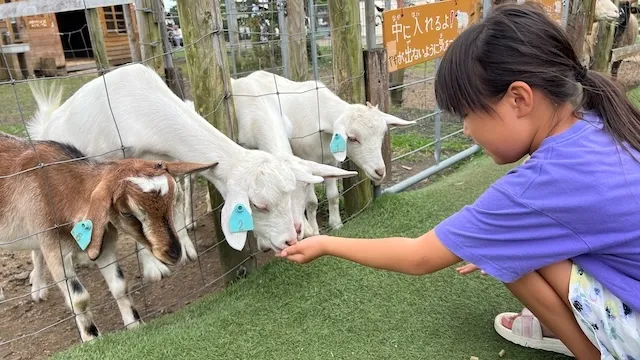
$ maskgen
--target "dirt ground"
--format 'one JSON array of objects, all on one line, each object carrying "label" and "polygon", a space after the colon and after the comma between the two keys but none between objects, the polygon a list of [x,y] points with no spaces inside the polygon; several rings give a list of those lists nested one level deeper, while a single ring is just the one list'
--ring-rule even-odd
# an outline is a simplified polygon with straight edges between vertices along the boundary
[{"label": "dirt ground", "polygon": [[[70,312],[64,304],[62,294],[56,285],[50,288],[48,300],[34,304],[29,295],[30,289],[28,278],[32,265],[29,253],[0,253],[0,282],[7,300],[0,302],[0,358],[8,360],[41,359],[79,342],[79,335]],[[200,241],[213,238],[213,224],[210,217],[205,215],[206,207],[204,200],[194,201],[198,223],[196,231],[191,233],[192,239],[196,238],[200,256],[198,261],[190,263],[179,269],[173,268],[171,277],[160,282],[142,287],[133,244],[129,240],[119,245],[120,262],[132,293],[134,304],[145,321],[174,311],[205,294],[220,290],[222,286],[221,281],[214,281],[222,276],[217,249],[209,249]],[[91,295],[92,311],[97,325],[103,333],[121,329],[123,324],[119,311],[99,271],[94,267],[77,267],[80,279]],[[387,187],[434,164],[434,158],[427,153],[411,161],[400,160],[393,163],[393,172],[382,187]],[[406,88],[403,107],[426,110],[436,107],[431,81]],[[640,56],[624,62],[620,70],[619,80],[628,88],[640,85]],[[429,119],[417,126],[420,132],[433,133],[433,120]],[[274,255],[270,252],[257,255],[259,266],[269,261]],[[405,84],[424,77],[424,73],[407,73]],[[194,199],[203,199],[203,184],[197,184]],[[419,188],[429,183],[428,179],[411,188]],[[325,219],[318,219],[320,226],[324,225]],[[443,122],[453,120],[443,116]],[[50,275],[46,272],[47,281],[51,282]],[[213,283],[202,290],[203,285]]]},{"label": "dirt ground", "polygon": [[[35,303],[31,300],[28,274],[33,269],[29,253],[0,253],[0,282],[7,300],[0,303],[0,359],[10,360],[41,359],[79,342],[79,335],[70,311],[65,307],[63,295],[57,285],[50,286],[48,297],[44,302]],[[191,262],[180,268],[172,267],[172,276],[154,284],[147,284],[142,288],[134,243],[129,240],[119,244],[119,262],[127,279],[133,302],[144,321],[148,321],[154,317],[173,312],[205,294],[220,290],[223,286],[221,277],[224,273],[220,266],[217,248],[202,244],[202,239],[213,239],[213,223],[210,216],[206,215],[206,203],[202,202],[194,203],[198,224],[197,229],[191,233],[192,239],[197,239],[199,257],[199,261]],[[104,333],[122,329],[123,323],[119,310],[102,276],[96,267],[84,267],[76,266],[78,276],[91,295],[91,308],[97,327]],[[274,255],[270,252],[255,255],[260,267]],[[204,199],[204,185],[198,184],[193,198]],[[53,283],[49,273],[45,270],[47,284]],[[205,283],[210,285],[203,289]]]}]

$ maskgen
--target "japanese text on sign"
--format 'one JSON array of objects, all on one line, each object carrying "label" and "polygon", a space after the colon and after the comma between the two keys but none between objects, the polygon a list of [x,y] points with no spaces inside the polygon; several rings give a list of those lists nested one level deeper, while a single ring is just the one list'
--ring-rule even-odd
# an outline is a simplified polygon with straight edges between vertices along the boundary
[{"label": "japanese text on sign", "polygon": [[47,15],[42,15],[38,16],[32,16],[27,18],[27,26],[29,29],[46,28],[50,27],[52,25],[51,24]]},{"label": "japanese text on sign", "polygon": [[477,18],[475,8],[476,2],[471,0],[450,0],[440,2],[384,11],[383,16],[383,40],[387,52],[389,73],[430,60],[441,57],[455,38]]}]

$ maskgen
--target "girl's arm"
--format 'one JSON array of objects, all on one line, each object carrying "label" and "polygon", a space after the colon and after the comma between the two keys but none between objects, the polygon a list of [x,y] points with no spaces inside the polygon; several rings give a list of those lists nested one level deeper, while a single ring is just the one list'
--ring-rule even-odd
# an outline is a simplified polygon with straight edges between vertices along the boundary
[{"label": "girl's arm", "polygon": [[364,239],[335,237],[321,235],[308,238],[285,249],[278,255],[298,263],[306,263],[325,255],[329,255],[349,260],[370,267],[414,275],[421,275],[434,272],[458,263],[462,260],[446,248],[439,240],[433,230],[417,238],[408,238],[396,237],[377,239]]}]

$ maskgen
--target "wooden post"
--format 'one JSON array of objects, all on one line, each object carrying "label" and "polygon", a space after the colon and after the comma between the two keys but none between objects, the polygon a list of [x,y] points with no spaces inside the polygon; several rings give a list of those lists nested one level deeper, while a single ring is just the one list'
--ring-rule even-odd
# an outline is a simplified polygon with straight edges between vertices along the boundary
[{"label": "wooden post", "polygon": [[582,59],[584,55],[584,43],[587,36],[591,31],[593,14],[592,10],[596,0],[571,0],[569,15],[567,23],[567,33],[578,59]]},{"label": "wooden post", "polygon": [[[219,0],[178,0],[177,5],[185,43],[192,44],[185,48],[188,75],[190,80],[196,109],[216,128],[237,142],[238,133],[233,100],[231,96],[230,75],[229,63],[225,46]],[[231,272],[225,276],[225,283],[228,283],[243,275],[252,272],[258,266],[255,257],[245,260],[251,253],[250,248],[255,249],[255,239],[251,231],[248,235],[247,246],[241,251],[237,251],[230,247],[226,241],[217,246],[224,272]],[[221,216],[220,205],[224,200],[213,184],[208,183],[214,219],[214,224],[218,239],[224,238],[220,222]],[[223,106],[217,106],[219,100],[224,98]],[[235,271],[230,271],[243,262]]]},{"label": "wooden post", "polygon": [[287,38],[288,42],[287,46],[289,61],[289,69],[290,79],[296,81],[303,81],[307,80],[308,72],[308,64],[305,29],[304,25],[305,13],[303,0],[287,0],[286,12],[287,10],[286,21]]},{"label": "wooden post", "polygon": [[[334,81],[336,93],[340,98],[349,103],[365,104],[365,90],[363,74],[364,69],[362,53],[359,0],[328,0],[331,31],[331,41],[333,56],[333,67]],[[344,191],[345,209],[348,216],[355,214],[366,206],[373,199],[373,188],[372,183],[363,171],[350,161],[343,164],[345,169],[358,171],[358,175],[350,178],[343,179]]]},{"label": "wooden post", "polygon": [[[594,45],[594,59],[592,69],[602,73],[609,73],[611,64],[610,62],[613,46],[616,23],[615,21],[607,22],[609,21],[599,21],[597,28],[598,28],[596,42]],[[620,0],[611,0],[617,7]]]},{"label": "wooden post", "polygon": [[100,70],[109,69],[109,64],[106,46],[99,15],[97,8],[93,8],[89,9],[86,9],[86,17],[89,30],[90,38],[97,69]]},{"label": "wooden post", "polygon": [[[365,86],[366,100],[373,105],[378,105],[381,111],[386,112],[390,111],[389,80],[387,62],[387,52],[385,48],[369,49],[364,51],[365,74]],[[386,175],[382,182],[392,174],[390,132],[388,130],[383,140],[382,150],[382,154],[386,170]],[[375,193],[378,197],[380,190],[380,186],[375,186]]]},{"label": "wooden post", "polygon": [[143,63],[153,68],[159,75],[163,75],[165,71],[163,56],[163,51],[162,40],[158,24],[158,20],[154,14],[154,0],[135,0],[136,16],[140,40],[141,54]]},{"label": "wooden post", "polygon": [[141,62],[142,58],[139,45],[137,41],[136,42],[136,37],[133,25],[133,21],[131,11],[130,4],[124,4],[123,7],[123,12],[128,39],[132,58],[132,62]]}]

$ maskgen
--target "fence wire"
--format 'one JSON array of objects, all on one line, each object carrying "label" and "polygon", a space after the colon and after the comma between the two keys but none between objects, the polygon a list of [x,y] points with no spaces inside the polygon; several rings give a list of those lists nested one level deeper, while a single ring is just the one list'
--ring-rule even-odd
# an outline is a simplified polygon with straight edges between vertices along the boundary
[{"label": "fence wire", "polygon": [[[140,63],[152,65],[161,58],[165,67],[178,71],[178,81],[172,89],[183,100],[194,100],[193,85],[187,75],[185,50],[200,45],[211,37],[224,37],[228,61],[223,62],[235,80],[259,69],[273,74],[275,91],[264,91],[258,95],[235,93],[227,81],[221,96],[210,100],[213,110],[200,116],[208,118],[222,108],[229,113],[230,101],[248,97],[275,96],[281,115],[294,116],[287,113],[289,98],[315,92],[315,103],[311,108],[318,121],[317,130],[293,136],[290,140],[301,140],[316,136],[320,138],[320,152],[324,156],[329,145],[321,136],[321,117],[327,109],[322,92],[335,92],[349,82],[356,84],[363,81],[364,73],[358,73],[340,83],[335,81],[331,28],[328,5],[314,0],[305,0],[306,19],[303,33],[284,31],[285,8],[273,0],[264,7],[237,3],[229,10],[230,1],[222,2],[223,28],[206,31],[191,43],[184,42],[179,31],[180,16],[173,10],[165,9],[166,16],[161,33],[166,34],[162,41],[146,42],[138,38],[140,46],[163,47],[161,51],[143,61],[134,61],[130,51],[127,56],[111,50],[109,68],[97,69],[86,22],[68,31],[56,31],[47,35],[31,31],[19,36],[11,35],[8,40],[19,44],[26,41],[37,44],[45,40],[59,40],[62,55],[47,54],[56,61],[36,63],[30,60],[19,60],[16,55],[1,53],[0,76],[0,130],[25,138],[37,157],[39,153],[25,125],[37,109],[27,86],[34,81],[59,81],[65,84],[64,101],[89,81],[98,78],[103,84],[118,145],[94,155],[48,163],[38,160],[38,164],[7,174],[0,174],[0,181],[13,181],[34,174],[43,174],[44,182],[49,182],[57,169],[75,161],[126,158],[131,145],[125,143],[119,125],[122,121],[114,110],[112,87],[103,75],[118,68]],[[215,236],[213,217],[217,215],[224,203],[212,208],[207,199],[207,181],[201,177],[188,176],[181,181],[192,189],[183,195],[191,200],[184,226],[175,230],[187,230],[197,252],[197,259],[170,267],[171,273],[158,282],[151,282],[145,278],[138,248],[128,239],[120,239],[115,260],[87,268],[82,265],[63,266],[64,278],[37,284],[26,292],[21,292],[30,282],[30,272],[38,263],[41,268],[47,264],[36,256],[31,259],[8,252],[0,252],[1,273],[4,290],[0,292],[0,356],[4,359],[32,358],[46,352],[58,351],[80,341],[81,330],[76,321],[91,314],[101,333],[124,329],[131,324],[118,314],[120,302],[129,297],[141,320],[146,321],[179,308],[202,295],[222,288],[227,275],[240,273],[247,262],[256,261],[260,264],[269,258],[263,252],[253,249],[231,269],[224,269],[216,251],[226,240]],[[415,125],[391,130],[392,171],[381,186],[387,188],[468,148],[473,142],[462,134],[462,122],[443,113],[438,109],[433,92],[433,82],[439,61],[434,60],[389,74],[390,113],[402,119],[416,121]],[[299,91],[284,91],[276,80],[289,71],[283,38],[305,34],[307,45],[307,68],[311,86]],[[61,231],[73,223],[58,221],[55,212],[56,208],[48,186],[44,189],[47,199],[42,209],[53,212],[53,222],[4,242],[5,246],[13,246]],[[114,267],[123,273],[129,287],[119,296],[112,295],[95,269],[105,272]],[[325,233],[334,229],[329,223],[331,205],[323,186],[317,186],[319,233]],[[90,308],[76,309],[72,303],[66,307],[63,292],[71,299],[79,277],[92,296]],[[376,0],[375,40],[377,46],[382,46],[382,11],[397,8],[397,2]],[[121,22],[122,6],[109,8],[113,25],[105,25],[105,36],[122,36]],[[333,33],[360,28],[362,44],[366,44],[365,7],[361,1],[360,22],[333,29]],[[369,179],[363,179],[346,186],[338,180],[338,192],[341,198]],[[347,223],[369,207],[372,201],[368,200],[362,209],[347,216],[341,204],[339,211],[342,223]],[[63,264],[71,262],[69,250],[60,245],[57,254]],[[58,68],[56,56],[62,56],[67,65]],[[135,8],[136,21],[146,12]],[[34,79],[33,74],[49,76]],[[40,300],[39,304],[31,304],[32,299]],[[86,18],[87,8],[80,17]]]},{"label": "fence wire", "polygon": [[[9,267],[2,270],[4,292],[0,292],[0,315],[4,318],[0,328],[0,357],[8,359],[37,356],[43,352],[55,352],[81,341],[82,326],[76,323],[91,315],[101,333],[125,329],[131,322],[118,315],[121,300],[129,298],[137,315],[143,322],[174,310],[206,293],[222,288],[225,276],[239,272],[246,262],[258,260],[260,264],[268,259],[262,251],[253,251],[231,269],[223,269],[216,250],[226,239],[214,239],[212,218],[225,203],[213,208],[203,200],[207,181],[202,178],[187,176],[192,190],[184,195],[191,198],[191,218],[178,232],[193,226],[188,232],[198,254],[197,259],[171,267],[171,273],[158,282],[151,282],[144,278],[139,249],[126,239],[119,239],[116,260],[87,267],[81,262],[72,264],[71,248],[59,245],[58,254],[65,275],[59,279],[52,279],[45,262],[38,259],[38,253],[31,260],[2,250],[0,260]],[[298,34],[281,31],[283,9],[273,6],[271,11],[233,11],[235,18],[246,16],[263,18],[257,31],[250,26],[236,26],[237,31],[230,31],[226,25],[224,29],[212,29],[191,43],[184,42],[172,21],[180,20],[178,13],[168,13],[164,41],[148,43],[138,38],[140,46],[163,46],[163,51],[142,61],[132,61],[132,55],[109,54],[110,63],[107,69],[97,69],[90,34],[85,23],[70,31],[56,31],[42,37],[59,41],[66,66],[60,67],[55,54],[53,63],[28,64],[12,61],[15,56],[2,53],[1,74],[6,74],[6,78],[0,78],[0,99],[6,112],[0,115],[0,129],[26,139],[37,156],[38,149],[26,125],[37,109],[29,90],[29,83],[58,81],[65,85],[63,102],[89,81],[98,78],[103,84],[118,145],[99,154],[91,154],[78,158],[47,163],[39,160],[37,166],[25,168],[10,174],[0,174],[0,181],[16,181],[22,177],[50,169],[45,178],[50,179],[60,167],[79,161],[127,158],[130,144],[124,142],[114,102],[112,86],[103,75],[119,68],[141,63],[153,66],[155,60],[162,58],[166,67],[176,69],[183,76],[174,92],[183,100],[194,100],[192,85],[186,71],[185,49],[198,45],[211,35],[225,37],[228,55],[233,52],[230,72],[233,78],[243,77],[259,69],[279,75],[284,74],[282,38]],[[315,45],[314,51],[308,46],[308,71],[316,81],[313,89],[297,92],[278,91],[261,96],[276,95],[280,104],[282,95],[300,95],[305,92],[316,91],[316,114],[319,122],[323,111],[319,92],[324,89],[334,91],[347,83],[364,81],[364,72],[336,84],[334,80],[328,6],[307,0],[307,18],[304,33],[308,43]],[[64,230],[73,223],[59,221],[54,214],[53,222],[32,233],[17,236],[2,244],[16,246],[27,241],[36,241]],[[107,271],[114,268],[123,273],[128,285],[124,293],[116,296],[106,289],[96,270]],[[318,220],[320,234],[333,229],[328,223],[328,200],[322,192],[319,197]],[[90,305],[77,309],[72,301],[66,306],[64,296],[73,299],[78,284],[88,290],[91,296]],[[121,6],[111,8],[116,34],[122,34],[120,27]],[[37,266],[43,270],[42,282],[24,291],[29,284]],[[213,98],[213,114],[222,106],[229,108],[228,97]],[[369,179],[364,179],[345,188],[338,182],[340,198]],[[364,208],[348,216],[341,213],[342,223],[347,223],[371,205],[370,199]],[[21,40],[38,43],[36,32],[27,32],[31,37],[24,36]],[[46,194],[48,209],[55,213],[56,207],[50,194]],[[332,30],[341,31],[363,26],[359,22]],[[113,29],[103,28],[105,37],[114,35]],[[320,136],[320,130],[297,137]],[[231,93],[230,84],[225,84],[227,92]],[[12,106],[7,106],[6,99],[11,99]],[[85,19],[89,9],[83,9]],[[322,143],[322,153],[328,144]],[[237,35],[238,41],[228,39]],[[140,11],[132,11],[137,18]],[[200,114],[206,118],[212,114]]]}]

